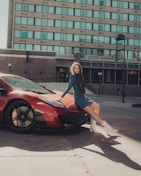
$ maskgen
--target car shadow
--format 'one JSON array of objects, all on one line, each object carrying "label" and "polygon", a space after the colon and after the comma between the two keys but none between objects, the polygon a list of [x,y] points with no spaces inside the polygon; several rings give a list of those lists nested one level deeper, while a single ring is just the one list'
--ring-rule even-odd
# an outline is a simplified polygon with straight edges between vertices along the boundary
[{"label": "car shadow", "polygon": [[[113,147],[113,146],[118,145],[123,145],[116,141],[116,139],[120,136],[109,136],[109,138],[108,138],[103,135],[99,133],[99,134],[90,133],[88,128],[83,127],[78,131],[74,133],[68,132],[63,134],[63,132],[57,132],[50,131],[48,132],[38,131],[28,134],[17,134],[7,130],[5,127],[1,127],[0,130],[0,149],[1,151],[1,147],[12,147],[24,150],[38,152],[63,151],[67,151],[72,150],[77,148],[81,148],[90,152],[95,153],[102,156],[107,158],[115,162],[121,163],[133,169],[137,170],[141,170],[141,166],[130,158],[123,152]],[[103,151],[101,152],[91,149],[88,148],[89,145],[95,145]]]}]

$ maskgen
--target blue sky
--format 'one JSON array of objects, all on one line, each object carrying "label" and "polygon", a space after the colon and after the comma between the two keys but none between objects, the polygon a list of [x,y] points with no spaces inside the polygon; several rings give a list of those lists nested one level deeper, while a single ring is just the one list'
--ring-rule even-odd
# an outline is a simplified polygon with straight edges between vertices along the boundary
[{"label": "blue sky", "polygon": [[8,22],[8,6],[9,0],[0,0],[0,48],[7,48],[7,32],[8,28],[7,30]]}]

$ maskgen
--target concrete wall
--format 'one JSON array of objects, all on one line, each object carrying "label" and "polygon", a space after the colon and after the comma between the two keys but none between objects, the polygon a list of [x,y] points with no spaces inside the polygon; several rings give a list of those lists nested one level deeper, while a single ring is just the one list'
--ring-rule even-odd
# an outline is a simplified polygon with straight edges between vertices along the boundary
[{"label": "concrete wall", "polygon": [[15,74],[23,76],[33,80],[42,81],[56,81],[56,62],[55,58],[52,54],[47,56],[45,53],[41,55],[35,55],[34,51],[33,53],[32,51],[32,55],[30,54],[27,60],[27,56],[23,53],[16,53],[12,54],[8,51],[4,52],[1,52],[0,55],[0,72]]}]

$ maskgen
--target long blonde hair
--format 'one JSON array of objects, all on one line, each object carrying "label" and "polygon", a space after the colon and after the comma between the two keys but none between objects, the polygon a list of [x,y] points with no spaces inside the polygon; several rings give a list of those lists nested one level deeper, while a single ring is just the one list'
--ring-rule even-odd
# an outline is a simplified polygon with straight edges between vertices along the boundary
[{"label": "long blonde hair", "polygon": [[[75,62],[71,65],[70,70],[70,72],[73,76],[74,74],[76,75],[76,79],[79,90],[81,93],[85,94],[85,83],[83,75],[83,70],[81,64],[79,62]],[[78,65],[80,69],[80,73],[79,74],[75,74],[74,69],[75,64],[76,65]]]}]

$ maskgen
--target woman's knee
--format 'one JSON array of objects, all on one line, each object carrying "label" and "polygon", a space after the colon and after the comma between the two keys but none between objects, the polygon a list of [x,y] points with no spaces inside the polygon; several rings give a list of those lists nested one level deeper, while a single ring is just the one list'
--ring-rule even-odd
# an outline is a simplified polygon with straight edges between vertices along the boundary
[{"label": "woman's knee", "polygon": [[100,111],[100,107],[101,108],[99,104],[95,102],[94,103],[93,102],[91,106],[94,110],[95,109]]}]

